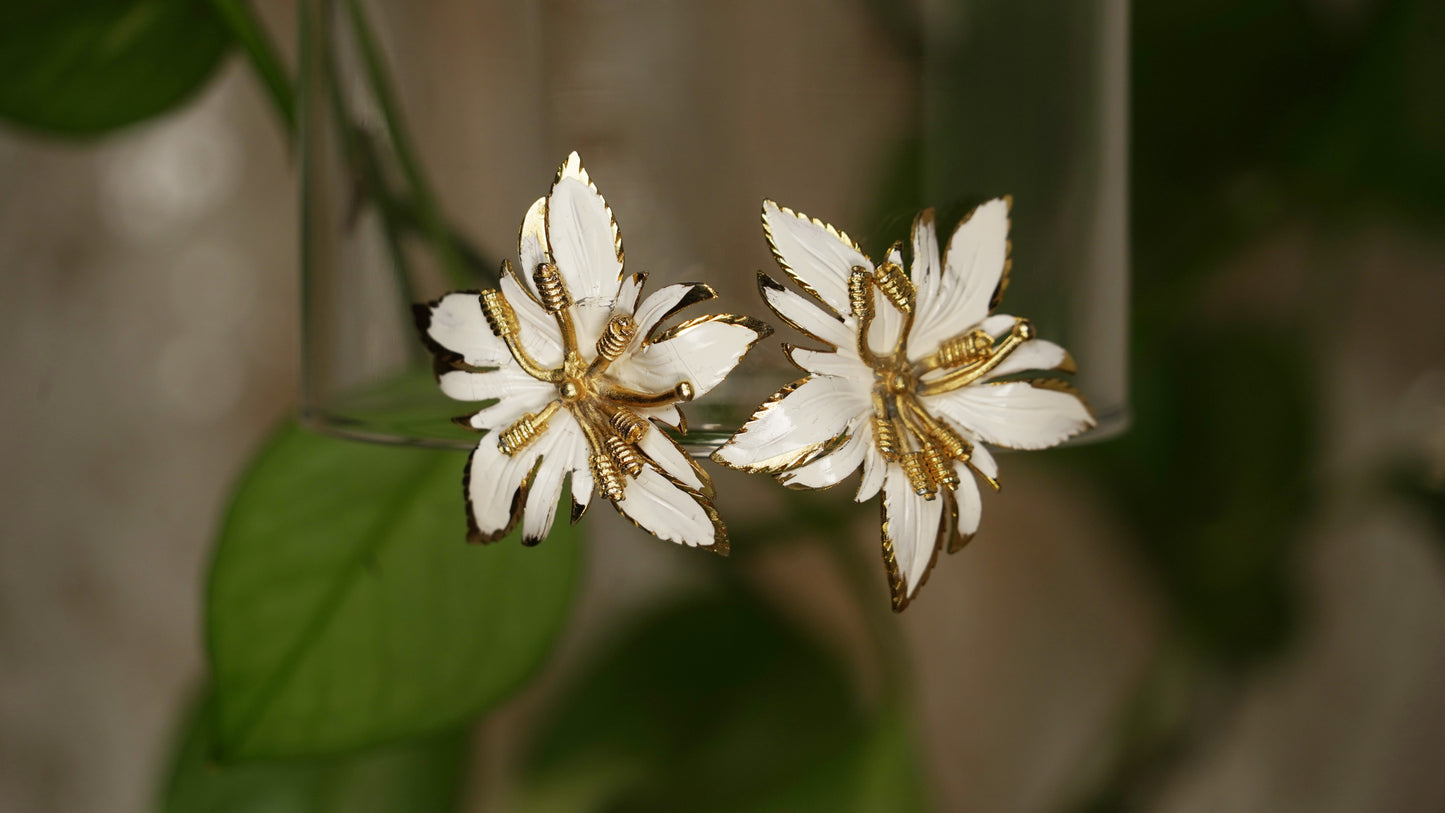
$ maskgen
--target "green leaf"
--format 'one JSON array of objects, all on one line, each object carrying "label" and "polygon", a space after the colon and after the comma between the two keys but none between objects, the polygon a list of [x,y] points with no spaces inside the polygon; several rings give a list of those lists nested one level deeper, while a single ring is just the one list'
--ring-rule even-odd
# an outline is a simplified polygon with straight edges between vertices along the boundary
[{"label": "green leaf", "polygon": [[262,453],[235,493],[214,561],[207,599],[209,648],[216,693],[217,754],[229,759],[327,754],[438,730],[478,715],[520,687],[549,651],[564,620],[577,580],[578,546],[565,522],[537,548],[523,548],[514,536],[488,547],[467,546],[461,484],[465,454],[342,441],[287,427]]},{"label": "green leaf", "polygon": [[224,766],[212,763],[211,706],[203,703],[183,731],[161,807],[163,813],[395,813],[444,813],[458,809],[469,749],[467,732],[459,730],[354,756],[328,759]]},{"label": "green leaf", "polygon": [[646,811],[827,810],[906,810],[918,807],[919,785],[905,730],[894,720],[872,721],[839,662],[764,606],[742,596],[705,596],[663,609],[619,637],[581,674],[525,764],[519,812],[542,813],[582,810]]},{"label": "green leaf", "polygon": [[156,115],[174,107],[198,90],[211,75],[232,41],[227,30],[207,3],[196,0],[22,0],[0,6],[0,117],[28,126],[73,135],[100,133]]}]

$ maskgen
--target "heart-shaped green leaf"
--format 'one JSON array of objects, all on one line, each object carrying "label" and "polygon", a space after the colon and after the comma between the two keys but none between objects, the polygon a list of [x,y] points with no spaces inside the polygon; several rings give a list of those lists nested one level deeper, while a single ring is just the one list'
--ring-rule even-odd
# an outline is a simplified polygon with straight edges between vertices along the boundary
[{"label": "heart-shaped green leaf", "polygon": [[466,730],[457,730],[357,755],[324,759],[223,766],[209,760],[212,752],[210,706],[204,703],[186,724],[160,806],[163,813],[446,813],[457,809],[464,783],[469,739]]},{"label": "heart-shaped green leaf", "polygon": [[0,116],[24,125],[67,134],[93,134],[113,129],[166,111],[194,93],[213,72],[232,41],[226,26],[203,0],[20,0],[0,5]]},{"label": "heart-shaped green leaf", "polygon": [[327,754],[438,730],[480,714],[519,687],[547,654],[563,622],[576,582],[579,547],[565,523],[537,548],[523,548],[514,536],[487,547],[467,546],[461,484],[465,454],[343,441],[288,427],[264,450],[236,491],[214,561],[207,599],[208,635],[214,685],[217,756],[229,759]]}]

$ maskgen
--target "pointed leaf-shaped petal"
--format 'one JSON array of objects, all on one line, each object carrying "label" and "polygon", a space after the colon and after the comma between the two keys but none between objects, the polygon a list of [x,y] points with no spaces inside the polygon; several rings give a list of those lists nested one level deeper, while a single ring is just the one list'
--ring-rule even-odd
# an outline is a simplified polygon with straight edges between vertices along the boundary
[{"label": "pointed leaf-shaped petal", "polygon": [[777,204],[770,200],[763,203],[763,217],[765,234],[779,265],[796,283],[840,314],[847,314],[849,310],[847,287],[849,277],[855,267],[873,269],[872,263],[856,244],[844,233],[822,222]]}]

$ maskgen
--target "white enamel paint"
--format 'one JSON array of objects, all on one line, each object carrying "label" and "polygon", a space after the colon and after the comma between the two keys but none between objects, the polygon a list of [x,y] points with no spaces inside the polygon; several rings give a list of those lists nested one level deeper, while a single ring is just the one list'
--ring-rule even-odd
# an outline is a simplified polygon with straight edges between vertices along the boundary
[{"label": "white enamel paint", "polygon": [[761,415],[751,420],[716,453],[717,458],[736,467],[746,468],[838,437],[854,418],[871,410],[871,403],[866,392],[855,382],[828,376],[817,376],[811,378]]},{"label": "white enamel paint", "polygon": [[478,294],[462,292],[445,295],[436,305],[431,307],[427,335],[439,345],[461,356],[467,364],[479,367],[493,367],[512,362],[510,352],[504,342],[492,333],[485,319]]},{"label": "white enamel paint", "polygon": [[895,561],[905,581],[905,596],[912,597],[926,572],[938,540],[942,508],[946,499],[937,496],[929,501],[915,494],[901,466],[895,463],[889,463],[883,488],[884,502],[884,513],[887,537],[892,540]]},{"label": "white enamel paint", "polygon": [[849,438],[841,447],[800,467],[787,471],[779,476],[779,481],[785,486],[818,489],[834,486],[850,475],[862,465],[865,453],[872,444],[872,433],[870,421],[860,417],[853,420],[848,426]]},{"label": "white enamel paint", "polygon": [[790,290],[778,288],[763,288],[763,294],[766,302],[781,318],[814,337],[841,350],[856,355],[855,333],[850,319],[846,322],[820,308],[801,295]]},{"label": "white enamel paint", "polygon": [[649,532],[665,540],[693,547],[711,547],[715,541],[715,529],[708,514],[699,503],[697,496],[669,481],[655,469],[648,466],[636,477],[627,480],[624,496],[617,504],[618,510]]},{"label": "white enamel paint", "polygon": [[989,443],[1013,449],[1039,449],[1053,446],[1092,426],[1094,422],[1085,405],[1071,393],[1031,386],[1028,382],[1009,382],[964,387],[954,391],[920,399],[930,412],[943,415]]},{"label": "white enamel paint", "polygon": [[847,282],[854,267],[873,268],[871,261],[856,248],[805,216],[784,211],[774,201],[765,201],[763,209],[763,217],[768,228],[772,247],[786,265],[789,272],[801,285],[813,289],[824,302],[840,315],[849,313]]},{"label": "white enamel paint", "polygon": [[752,327],[720,321],[711,321],[690,326],[667,340],[647,345],[631,355],[624,355],[609,368],[608,377],[619,384],[644,392],[665,392],[683,380],[691,382],[696,397],[702,397],[724,379],[760,335]]},{"label": "white enamel paint", "polygon": [[686,453],[661,429],[651,425],[637,445],[639,450],[653,461],[666,473],[690,488],[701,491],[704,486]]}]

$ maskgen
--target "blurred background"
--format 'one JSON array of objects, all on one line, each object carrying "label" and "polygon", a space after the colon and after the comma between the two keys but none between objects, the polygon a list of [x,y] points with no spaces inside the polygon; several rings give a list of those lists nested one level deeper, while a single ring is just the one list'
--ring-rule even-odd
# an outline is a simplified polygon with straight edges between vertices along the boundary
[{"label": "blurred background", "polygon": [[[509,255],[519,217],[567,149],[580,149],[646,264],[684,279],[743,262],[742,284],[722,285],[725,309],[761,313],[749,272],[771,266],[756,226],[756,188],[856,232],[876,258],[920,207],[1011,189],[951,189],[936,128],[990,128],[939,99],[994,71],[1025,116],[1037,97],[1099,110],[1107,100],[1038,85],[1048,59],[1107,66],[1124,42],[1090,37],[1073,56],[1042,47],[1086,5],[1128,33],[1128,128],[1109,143],[1128,150],[1128,248],[1063,269],[1052,255],[1014,274],[1132,281],[1129,313],[1059,324],[1073,340],[1128,343],[1130,431],[1107,442],[1002,459],[1004,490],[986,496],[983,532],[963,553],[942,560],[907,613],[887,617],[874,507],[851,505],[843,492],[801,495],[713,468],[735,555],[721,563],[649,539],[605,510],[589,514],[580,582],[558,643],[533,680],[486,716],[432,786],[459,787],[435,807],[481,811],[701,809],[715,787],[737,784],[786,721],[838,721],[831,697],[861,721],[899,714],[900,741],[868,740],[903,764],[872,809],[963,811],[1425,811],[1445,803],[1445,389],[1445,57],[1437,46],[1445,7],[1425,0],[1140,0],[1131,5],[1042,3],[1003,13],[997,3],[804,0],[695,9],[679,4],[435,2],[375,5],[374,21],[443,211],[489,259]],[[297,153],[263,84],[241,56],[216,56],[204,82],[159,115],[104,134],[15,114],[20,82],[0,78],[0,287],[4,488],[0,490],[0,811],[375,809],[308,786],[292,808],[254,791],[298,781],[284,772],[246,774],[247,789],[187,793],[178,735],[206,682],[205,574],[234,488],[267,435],[298,410],[303,355]],[[663,778],[561,791],[546,783],[587,744],[638,761],[671,724],[715,744]],[[782,771],[736,809],[846,809]],[[695,637],[720,643],[694,661],[721,684],[673,698],[661,677]],[[253,4],[289,67],[297,64],[297,8],[268,0]],[[612,704],[658,715],[619,745],[599,734],[587,709]],[[999,17],[1038,39],[970,40],[967,21]],[[698,708],[760,709],[755,727],[716,732]],[[715,584],[745,607],[740,616],[705,612],[684,598]],[[781,70],[814,106],[777,103],[761,122],[754,103],[781,84]],[[415,349],[388,341],[383,327],[355,356],[384,366]],[[1073,207],[1092,217],[1124,200],[1096,179]],[[690,84],[656,70],[690,57],[724,71]],[[714,159],[756,169],[715,190],[693,182],[733,174],[688,168]],[[1060,216],[1050,246],[1110,231]],[[24,64],[27,45],[0,29],[0,68]],[[1030,153],[1038,144],[960,134],[960,143]],[[444,263],[407,244],[433,286],[445,286]],[[355,91],[355,116],[366,125],[386,114]],[[707,657],[726,657],[757,670],[714,674]],[[828,548],[858,548],[861,574]],[[22,32],[23,9],[0,14]],[[822,788],[829,774],[798,764]]]}]

